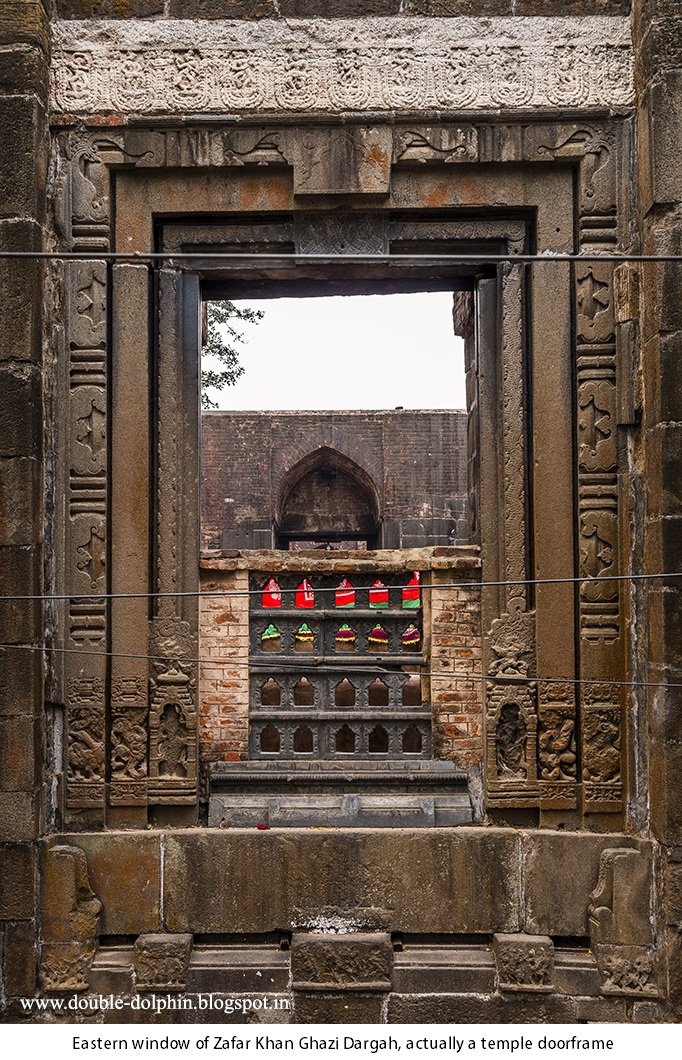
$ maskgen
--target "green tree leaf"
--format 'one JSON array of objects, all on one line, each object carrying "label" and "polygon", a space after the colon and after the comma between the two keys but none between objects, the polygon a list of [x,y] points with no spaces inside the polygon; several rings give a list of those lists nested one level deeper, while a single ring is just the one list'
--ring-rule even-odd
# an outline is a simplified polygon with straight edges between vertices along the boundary
[{"label": "green tree leaf", "polygon": [[[218,302],[209,302],[207,313],[208,321],[206,342],[202,351],[201,384],[201,407],[206,410],[219,407],[208,394],[208,388],[224,389],[229,386],[233,386],[244,373],[244,367],[240,364],[238,346],[246,341],[241,329],[235,326],[235,322],[251,324],[257,324],[264,315],[264,311],[238,307],[233,302],[227,300]],[[204,363],[207,358],[214,358],[219,364],[219,368],[205,368]]]}]

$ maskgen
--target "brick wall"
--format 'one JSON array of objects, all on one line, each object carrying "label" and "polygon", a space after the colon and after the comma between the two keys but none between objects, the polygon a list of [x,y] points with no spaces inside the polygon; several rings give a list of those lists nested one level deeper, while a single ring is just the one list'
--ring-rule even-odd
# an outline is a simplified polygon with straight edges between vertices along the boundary
[{"label": "brick wall", "polygon": [[373,481],[378,496],[384,525],[383,546],[391,548],[450,544],[468,540],[467,512],[466,413],[459,411],[358,411],[354,412],[205,412],[202,416],[202,541],[205,548],[239,548],[272,547],[272,522],[284,478],[293,467],[316,450],[326,446],[353,461]]},{"label": "brick wall", "polygon": [[[248,756],[248,635],[249,631],[248,570],[230,571],[216,571],[202,578],[203,595],[200,600],[199,639],[201,664],[199,674],[199,698],[200,710],[199,733],[202,761],[235,761]],[[244,592],[244,595],[227,596],[211,595],[212,592]]]},{"label": "brick wall", "polygon": [[477,583],[457,588],[445,588],[447,584],[464,582],[473,572],[451,570],[432,571],[432,588],[430,594],[430,637],[431,697],[433,716],[434,757],[453,760],[461,769],[469,771],[482,762],[482,712],[483,690],[480,678],[481,667],[480,588]]}]

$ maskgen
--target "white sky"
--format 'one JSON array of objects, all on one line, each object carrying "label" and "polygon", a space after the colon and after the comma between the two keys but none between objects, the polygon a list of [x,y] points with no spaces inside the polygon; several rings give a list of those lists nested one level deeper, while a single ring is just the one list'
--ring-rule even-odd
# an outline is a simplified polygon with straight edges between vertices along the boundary
[{"label": "white sky", "polygon": [[[247,341],[240,345],[240,360],[246,371],[235,386],[209,393],[222,409],[260,410],[392,409],[396,407],[434,409],[465,408],[463,342],[453,335],[451,292],[432,292],[426,293],[243,300],[235,304],[264,310],[264,317],[255,325],[237,323]],[[207,358],[203,367],[212,367]]]}]

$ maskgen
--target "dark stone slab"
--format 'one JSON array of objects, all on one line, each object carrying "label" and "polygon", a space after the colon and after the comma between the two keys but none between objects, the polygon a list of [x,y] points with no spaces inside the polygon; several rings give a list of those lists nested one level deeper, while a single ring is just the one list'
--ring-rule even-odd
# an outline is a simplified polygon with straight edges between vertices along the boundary
[{"label": "dark stone slab", "polygon": [[547,995],[528,995],[492,996],[467,994],[405,995],[392,994],[388,998],[387,1023],[411,1023],[458,1024],[481,1023],[499,1024],[504,1023],[517,1024],[572,1023],[576,1021],[576,999]]},{"label": "dark stone slab", "polygon": [[34,993],[36,984],[37,944],[34,924],[30,922],[7,923],[4,931],[3,964],[3,984],[6,997],[29,997]]},{"label": "dark stone slab", "polygon": [[[59,837],[59,842],[79,847],[86,853],[90,885],[102,904],[101,921],[101,933],[105,935],[136,935],[161,929],[160,912],[160,839],[158,835],[133,834],[121,835],[71,834]],[[49,840],[47,846],[54,845],[55,840]]]},{"label": "dark stone slab", "polygon": [[[0,360],[25,361],[40,364],[42,353],[41,316],[34,294],[42,284],[43,266],[35,260],[0,259]],[[0,414],[4,419],[6,408],[11,414],[12,406],[18,421],[9,434],[18,439],[12,455],[28,455],[35,449],[36,435],[40,430],[41,397],[28,373],[17,367],[12,369],[18,377],[9,394],[2,394]],[[38,222],[23,218],[0,221],[0,248],[7,251],[28,251],[41,249],[42,234]],[[25,441],[19,440],[18,431],[23,424],[27,426]],[[22,383],[30,388],[22,394],[17,391]],[[12,145],[8,139],[5,149],[11,153]],[[12,174],[8,171],[7,179],[11,184]],[[0,183],[3,164],[0,159]],[[0,130],[0,146],[4,142]],[[27,209],[30,204],[26,202],[22,208]]]},{"label": "dark stone slab", "polygon": [[40,382],[37,372],[28,366],[4,365],[0,364],[0,452],[1,456],[38,455],[41,441],[41,424],[37,413],[40,408]]},{"label": "dark stone slab", "polygon": [[41,530],[40,523],[40,466],[34,458],[28,457],[0,458],[0,546],[15,545],[30,545],[40,539]]},{"label": "dark stone slab", "polygon": [[114,19],[141,18],[164,14],[164,0],[55,0],[58,18],[71,19],[99,18]]},{"label": "dark stone slab", "polygon": [[38,47],[47,53],[49,46],[49,20],[44,0],[3,0],[0,10],[0,44],[29,44]]},{"label": "dark stone slab", "polygon": [[39,690],[41,678],[41,653],[9,648],[0,649],[0,669],[2,676],[0,683],[0,716],[8,717],[35,714],[40,708],[41,700]]},{"label": "dark stone slab", "polygon": [[0,93],[9,95],[36,92],[43,98],[47,97],[49,82],[48,69],[44,53],[40,50],[29,45],[11,44],[8,49],[0,35]]},{"label": "dark stone slab", "polygon": [[466,948],[458,946],[409,946],[395,955],[393,979],[396,993],[407,994],[415,993],[428,994],[439,993],[448,994],[465,992],[483,994],[495,992],[496,977],[493,956],[488,948]]},{"label": "dark stone slab", "polygon": [[41,107],[34,97],[27,96],[0,97],[0,215],[7,217],[25,216],[41,219],[43,215],[43,203],[45,184],[45,116]]},{"label": "dark stone slab", "polygon": [[0,792],[0,839],[7,840],[14,840],[21,842],[34,840],[38,834],[38,821],[36,800],[32,792],[23,790],[8,792]]},{"label": "dark stone slab", "polygon": [[[328,910],[336,910],[340,921],[353,920],[352,911],[360,908],[389,910],[387,929],[417,933],[491,932],[500,926],[513,931],[519,929],[518,837],[508,830],[464,828],[450,831],[418,830],[383,830],[306,831],[300,830],[177,832],[165,838],[165,908],[169,930],[200,933],[259,932],[318,926],[324,931]],[[362,921],[353,926],[362,929]]]},{"label": "dark stone slab", "polygon": [[181,18],[214,19],[224,18],[247,19],[256,19],[274,17],[277,13],[277,4],[272,0],[170,0],[170,16]]},{"label": "dark stone slab", "polygon": [[296,993],[294,1004],[293,1022],[307,1024],[374,1024],[383,1022],[382,1015],[383,994],[343,993],[329,994],[316,992],[314,993]]},{"label": "dark stone slab", "polygon": [[40,747],[39,743],[40,729],[38,720],[33,717],[24,715],[0,718],[0,791],[31,791],[35,784]]},{"label": "dark stone slab", "polygon": [[1,843],[0,848],[0,863],[2,867],[0,874],[0,920],[21,920],[29,918],[33,915],[35,884],[34,880],[35,860],[33,848],[29,844],[9,843]]},{"label": "dark stone slab", "polygon": [[645,856],[650,857],[648,845],[624,836],[542,832],[524,834],[525,856],[525,930],[532,934],[544,934],[552,936],[586,936],[588,932],[588,911],[591,893],[598,883],[600,854],[605,849],[619,847],[633,847],[642,850]]},{"label": "dark stone slab", "polygon": [[[0,547],[0,596],[17,596],[39,592],[40,580],[37,549],[33,547],[19,546]],[[11,644],[38,643],[41,635],[39,626],[40,608],[36,601],[26,600],[5,600],[0,618],[0,636],[3,642]],[[15,651],[24,651],[18,647]]]}]

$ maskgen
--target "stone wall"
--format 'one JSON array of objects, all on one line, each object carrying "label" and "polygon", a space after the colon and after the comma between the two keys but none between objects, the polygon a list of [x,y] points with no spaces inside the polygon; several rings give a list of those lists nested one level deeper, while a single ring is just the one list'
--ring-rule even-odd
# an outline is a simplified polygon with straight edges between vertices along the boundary
[{"label": "stone wall", "polygon": [[[202,413],[201,465],[202,469],[202,547],[234,548],[273,547],[272,532],[289,472],[301,461],[324,449],[350,459],[368,476],[378,497],[383,548],[454,544],[468,540],[466,504],[466,414],[462,412],[402,411],[312,412],[217,412]],[[326,511],[325,497],[319,497],[319,512]]]},{"label": "stone wall", "polygon": [[[30,600],[2,601],[0,619],[0,670],[0,909],[1,995],[31,994],[35,988],[36,970],[35,938],[36,847],[34,842],[45,827],[41,791],[44,782],[45,750],[41,655],[29,647],[43,642],[40,603]],[[43,363],[43,321],[41,300],[34,295],[47,279],[45,269],[38,261],[0,261],[0,594],[38,596],[43,590],[43,398],[41,390]],[[0,248],[4,251],[42,250],[45,242],[47,161],[47,86],[50,49],[48,16],[39,0],[10,0],[0,8]]]}]

